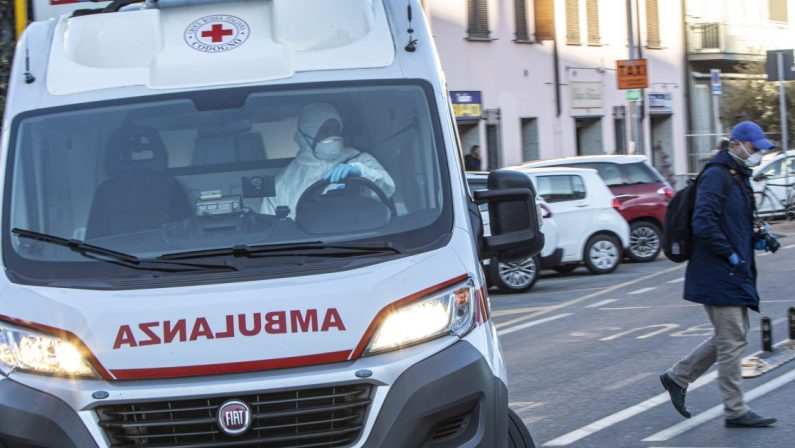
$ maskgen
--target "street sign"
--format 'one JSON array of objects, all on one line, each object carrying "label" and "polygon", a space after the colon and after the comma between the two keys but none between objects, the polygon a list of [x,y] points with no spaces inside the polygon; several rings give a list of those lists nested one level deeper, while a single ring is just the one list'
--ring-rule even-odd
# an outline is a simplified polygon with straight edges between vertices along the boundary
[{"label": "street sign", "polygon": [[626,100],[629,101],[639,101],[641,98],[641,90],[639,89],[632,89],[626,91]]},{"label": "street sign", "polygon": [[766,65],[767,81],[771,82],[774,81],[779,81],[777,56],[780,52],[783,56],[784,80],[795,80],[795,71],[793,71],[793,49],[785,49],[783,50],[768,50],[767,53]]},{"label": "street sign", "polygon": [[616,64],[618,76],[618,89],[626,90],[627,89],[642,89],[648,87],[648,82],[647,63],[646,59],[631,59],[627,60],[617,60]]},{"label": "street sign", "polygon": [[717,69],[710,69],[710,79],[711,93],[714,95],[722,95],[721,70]]}]

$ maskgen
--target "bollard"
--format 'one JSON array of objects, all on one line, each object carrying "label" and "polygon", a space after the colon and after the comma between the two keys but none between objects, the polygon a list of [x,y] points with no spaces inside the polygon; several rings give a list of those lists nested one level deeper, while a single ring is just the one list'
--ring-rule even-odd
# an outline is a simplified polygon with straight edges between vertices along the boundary
[{"label": "bollard", "polygon": [[762,337],[762,343],[763,351],[768,352],[773,352],[772,341],[772,326],[771,321],[769,317],[763,317],[761,321]]},{"label": "bollard", "polygon": [[791,307],[788,314],[789,320],[789,337],[790,341],[795,341],[795,307]]}]

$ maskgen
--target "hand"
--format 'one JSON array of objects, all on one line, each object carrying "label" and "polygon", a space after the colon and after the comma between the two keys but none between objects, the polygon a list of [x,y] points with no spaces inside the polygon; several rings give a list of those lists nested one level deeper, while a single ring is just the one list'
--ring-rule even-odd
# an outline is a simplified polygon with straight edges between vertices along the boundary
[{"label": "hand", "polygon": [[332,183],[335,183],[350,176],[361,176],[361,170],[354,165],[350,164],[339,164],[330,170],[323,178],[327,180]]},{"label": "hand", "polygon": [[759,251],[763,250],[767,252],[770,250],[767,241],[764,239],[759,239],[755,242],[754,247],[754,249]]},{"label": "hand", "polygon": [[732,253],[728,260],[729,264],[733,267],[736,267],[740,262],[741,261],[739,257],[736,253]]}]

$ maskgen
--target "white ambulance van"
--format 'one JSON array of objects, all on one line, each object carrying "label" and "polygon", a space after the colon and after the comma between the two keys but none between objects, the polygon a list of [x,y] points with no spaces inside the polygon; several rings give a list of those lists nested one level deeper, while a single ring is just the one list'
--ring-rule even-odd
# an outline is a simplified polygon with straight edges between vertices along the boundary
[{"label": "white ambulance van", "polygon": [[[535,254],[543,246],[530,180],[521,173],[496,171],[489,176],[489,189],[473,198],[466,187],[453,117],[434,45],[418,0],[240,0],[236,1],[118,0],[108,4],[72,3],[73,12],[29,25],[17,47],[2,130],[2,274],[0,278],[0,448],[37,447],[532,447],[530,434],[509,407],[506,370],[490,313],[480,259],[496,256],[506,260]],[[492,236],[484,238],[476,201],[489,201]]]}]

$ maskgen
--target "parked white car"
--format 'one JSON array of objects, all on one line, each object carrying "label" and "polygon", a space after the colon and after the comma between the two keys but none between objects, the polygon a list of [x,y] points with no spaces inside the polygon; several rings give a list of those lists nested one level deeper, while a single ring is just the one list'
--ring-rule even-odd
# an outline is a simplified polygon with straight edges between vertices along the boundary
[{"label": "parked white car", "polygon": [[[537,198],[541,230],[544,235],[544,245],[542,251],[535,256],[508,263],[487,260],[483,262],[489,284],[504,292],[518,293],[527,291],[535,284],[538,278],[538,273],[541,269],[559,266],[563,251],[558,245],[558,226],[554,219],[550,205]],[[471,191],[487,189],[488,172],[466,172],[467,182]],[[487,204],[480,204],[481,217],[484,225],[484,235],[490,235],[490,221]]]},{"label": "parked white car", "polygon": [[557,167],[551,168],[520,168],[515,168],[529,175],[533,181],[539,197],[547,202],[559,227],[557,246],[562,248],[563,252],[560,264],[554,269],[559,272],[571,272],[582,262],[592,274],[603,274],[613,272],[621,261],[624,249],[628,247],[630,227],[618,211],[619,202],[594,169]]},{"label": "parked white car", "polygon": [[785,156],[783,152],[763,160],[762,164],[755,170],[752,180],[752,185],[755,195],[758,212],[760,216],[784,216],[786,204],[792,204],[795,200],[795,191],[792,187],[795,182],[795,150],[789,150]]}]

